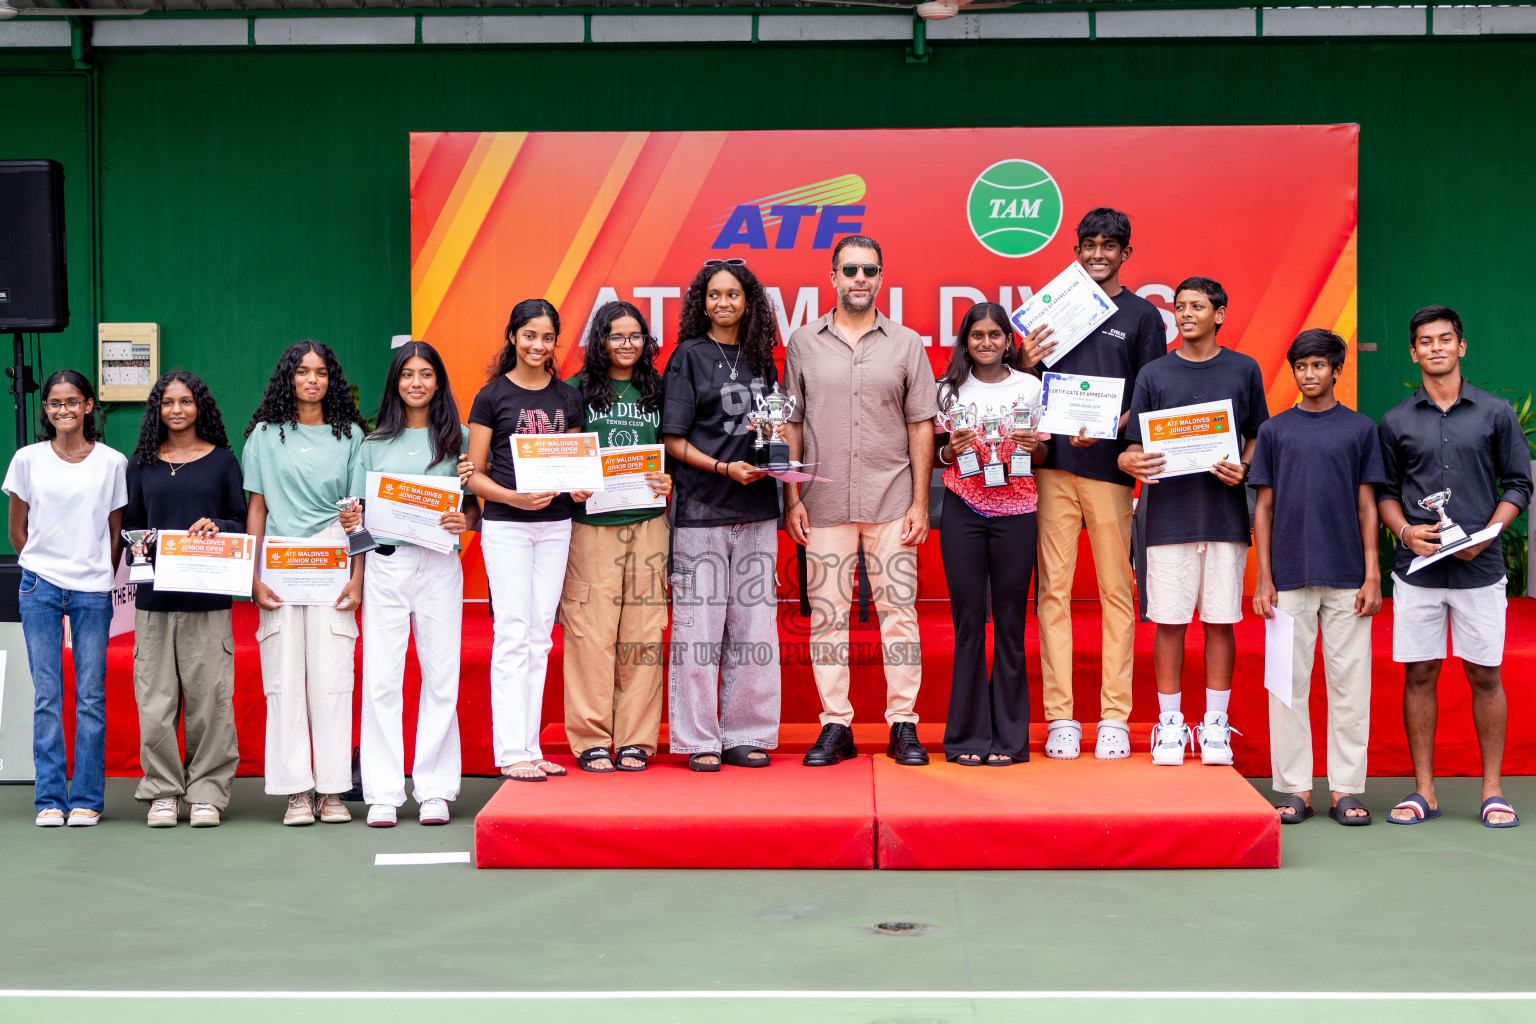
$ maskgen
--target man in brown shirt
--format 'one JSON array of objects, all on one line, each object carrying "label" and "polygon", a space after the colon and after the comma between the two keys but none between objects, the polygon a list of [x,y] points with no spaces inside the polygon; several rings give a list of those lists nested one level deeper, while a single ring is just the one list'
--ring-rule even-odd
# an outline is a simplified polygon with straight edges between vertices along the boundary
[{"label": "man in brown shirt", "polygon": [[917,594],[916,550],[929,534],[928,497],[934,447],[933,420],[938,411],[935,379],[920,336],[883,316],[874,308],[884,272],[879,244],[869,237],[854,235],[843,238],[833,251],[831,277],[838,296],[834,311],[796,330],[787,341],[784,385],[797,402],[786,432],[792,458],[815,464],[814,473],[830,482],[786,483],[785,527],[792,539],[808,548],[812,670],[823,708],[821,734],[804,759],[806,766],[832,765],[857,755],[850,728],[848,625],[856,553],[862,541],[867,575],[880,624],[887,690],[888,755],[901,764],[928,764],[928,755],[917,740],[915,703],[921,680],[921,652],[915,605]]}]

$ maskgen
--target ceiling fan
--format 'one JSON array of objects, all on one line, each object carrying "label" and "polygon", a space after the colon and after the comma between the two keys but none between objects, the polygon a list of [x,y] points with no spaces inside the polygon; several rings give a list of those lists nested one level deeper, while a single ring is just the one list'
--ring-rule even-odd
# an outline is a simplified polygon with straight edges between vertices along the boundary
[{"label": "ceiling fan", "polygon": [[884,2],[877,0],[807,0],[812,3],[860,6],[913,11],[924,20],[941,20],[953,17],[962,11],[974,11],[1009,8],[1021,5],[1019,0],[1009,0],[1005,2],[985,2],[977,3],[966,0],[924,0],[916,3]]},{"label": "ceiling fan", "polygon": [[8,0],[0,0],[0,21],[16,18],[18,15],[30,17],[43,16],[66,17],[118,17],[137,16],[147,13],[147,9],[122,9],[118,8],[106,9],[80,8],[18,8],[11,6]]}]

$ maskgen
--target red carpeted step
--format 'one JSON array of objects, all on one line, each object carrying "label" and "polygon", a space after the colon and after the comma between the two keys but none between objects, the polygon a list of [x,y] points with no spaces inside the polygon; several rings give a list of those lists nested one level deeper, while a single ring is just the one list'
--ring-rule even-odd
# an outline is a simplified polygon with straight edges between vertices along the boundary
[{"label": "red carpeted step", "polygon": [[874,868],[875,832],[871,767],[868,758],[819,769],[805,768],[794,759],[778,758],[772,766],[760,769],[725,767],[718,773],[690,772],[682,756],[662,755],[644,772],[585,773],[575,770],[574,759],[560,755],[553,759],[572,768],[569,776],[540,783],[505,782],[475,818],[476,864],[483,868]]},{"label": "red carpeted step", "polygon": [[1067,762],[1034,757],[1027,763],[1004,768],[966,767],[940,761],[923,768],[901,767],[882,757],[873,758],[879,865],[882,869],[1040,869],[1279,868],[1281,823],[1274,808],[1233,769],[1202,766],[1197,758],[1179,767],[1153,767],[1148,753],[1138,753],[1123,761],[1101,762],[1089,757]]},{"label": "red carpeted step", "polygon": [[[784,723],[779,729],[779,744],[774,753],[799,756],[813,744],[821,728],[817,723]],[[853,728],[855,741],[862,753],[880,754],[885,750],[889,737],[889,728],[882,723],[855,723]],[[572,753],[563,724],[549,724],[543,729],[540,736],[541,748],[546,755]],[[944,723],[920,722],[918,726],[919,739],[936,759],[941,755]],[[1133,748],[1142,749],[1148,747],[1151,723],[1134,723],[1130,727]],[[1032,751],[1043,752],[1047,728],[1043,723],[1031,726],[1030,746]],[[1096,724],[1084,724],[1083,748],[1090,758],[1097,738]],[[663,722],[660,732],[660,750],[666,750],[669,737],[668,726]]]}]

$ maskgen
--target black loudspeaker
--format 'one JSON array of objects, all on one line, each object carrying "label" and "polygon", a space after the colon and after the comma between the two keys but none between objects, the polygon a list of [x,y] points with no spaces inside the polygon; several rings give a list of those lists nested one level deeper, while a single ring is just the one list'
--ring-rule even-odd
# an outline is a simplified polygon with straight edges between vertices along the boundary
[{"label": "black loudspeaker", "polygon": [[0,333],[49,333],[63,331],[69,324],[64,225],[63,169],[59,162],[48,160],[0,160]]}]

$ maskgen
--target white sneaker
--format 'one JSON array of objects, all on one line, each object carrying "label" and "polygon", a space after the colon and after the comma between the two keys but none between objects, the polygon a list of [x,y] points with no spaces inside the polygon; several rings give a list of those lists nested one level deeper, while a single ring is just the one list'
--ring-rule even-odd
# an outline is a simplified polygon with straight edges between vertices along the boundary
[{"label": "white sneaker", "polygon": [[395,826],[397,822],[397,811],[393,805],[383,804],[371,804],[368,809],[366,824],[370,827],[386,828]]},{"label": "white sneaker", "polygon": [[283,824],[289,826],[305,826],[313,824],[315,820],[313,796],[309,791],[290,795],[286,811],[283,820]]},{"label": "white sneaker", "polygon": [[1193,749],[1193,740],[1190,729],[1184,722],[1183,715],[1175,710],[1161,714],[1152,734],[1151,748],[1153,764],[1161,766],[1174,766],[1183,764],[1186,745]]},{"label": "white sneaker", "polygon": [[432,798],[421,802],[419,812],[419,822],[423,825],[443,825],[449,823],[450,817],[448,805],[445,800],[438,798]]},{"label": "white sneaker", "polygon": [[174,827],[178,824],[179,812],[179,803],[177,798],[155,798],[148,811],[146,821],[147,827],[158,828]]},{"label": "white sneaker", "polygon": [[63,810],[56,808],[45,808],[37,813],[35,823],[36,827],[61,827],[65,825],[65,816]]},{"label": "white sneaker", "polygon": [[1056,720],[1049,722],[1044,750],[1048,758],[1057,759],[1077,759],[1080,754],[1082,731],[1080,723],[1075,720]]},{"label": "white sneaker", "polygon": [[1202,724],[1197,727],[1197,733],[1200,746],[1202,763],[1208,765],[1231,766],[1233,762],[1230,734],[1234,733],[1241,735],[1240,731],[1231,727],[1225,714],[1206,713]]},{"label": "white sneaker", "polygon": [[67,825],[71,827],[85,827],[97,825],[101,819],[101,813],[96,811],[82,808],[76,808],[71,810],[67,820]]},{"label": "white sneaker", "polygon": [[1114,720],[1103,720],[1098,724],[1095,754],[1095,758],[1100,760],[1127,759],[1131,753],[1129,730],[1125,723]]},{"label": "white sneaker", "polygon": [[191,805],[189,819],[191,827],[197,828],[202,827],[217,827],[221,822],[221,816],[219,811],[214,805],[206,803],[200,803]]}]

